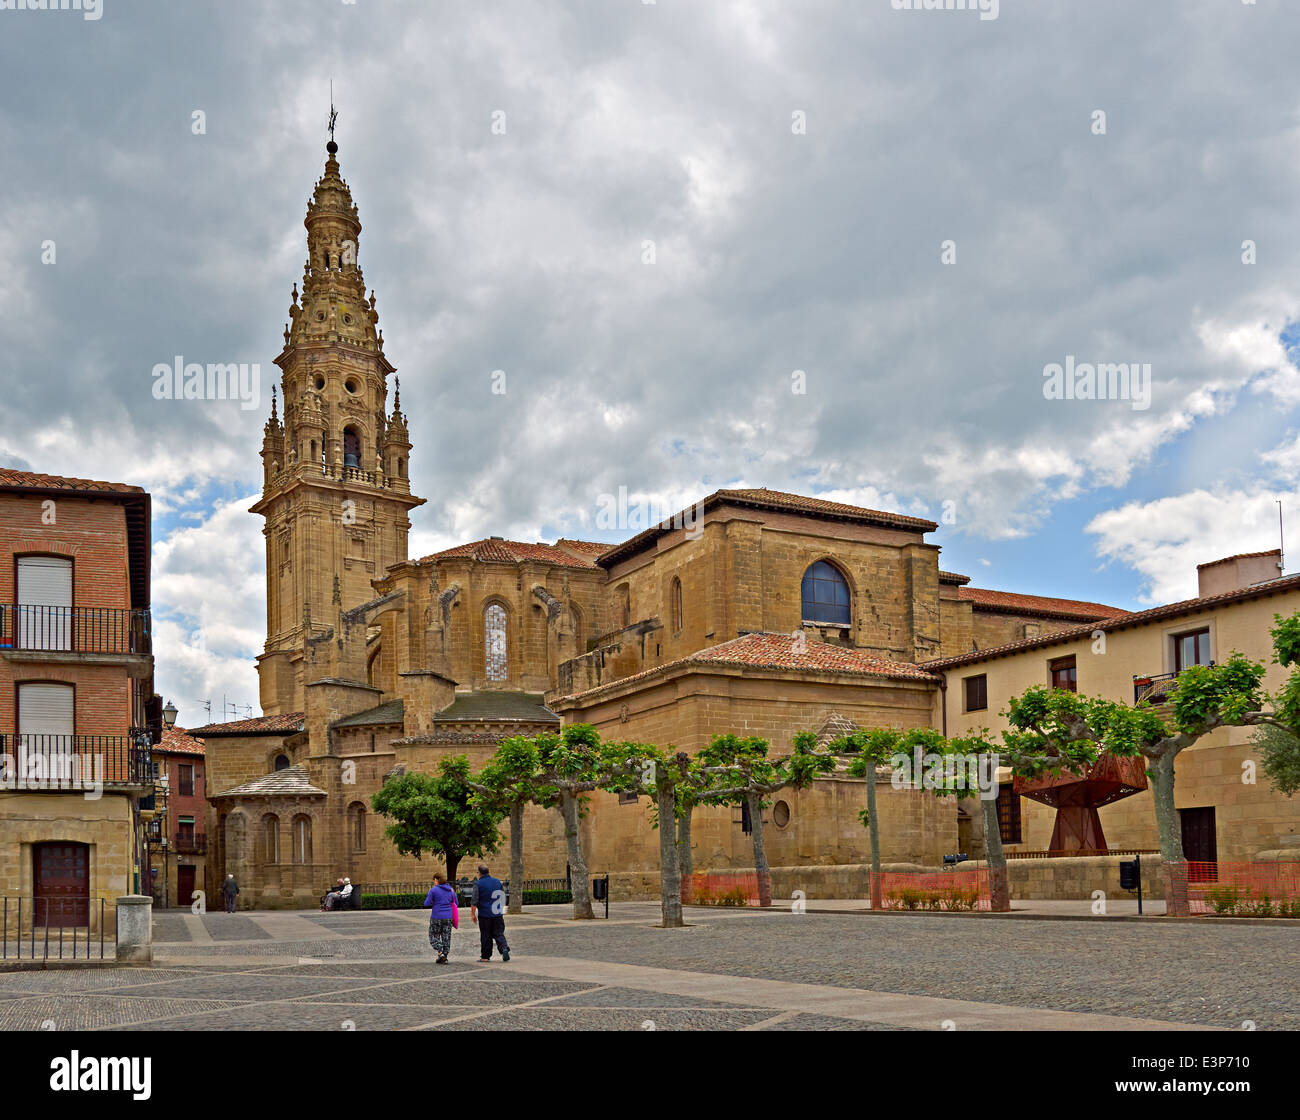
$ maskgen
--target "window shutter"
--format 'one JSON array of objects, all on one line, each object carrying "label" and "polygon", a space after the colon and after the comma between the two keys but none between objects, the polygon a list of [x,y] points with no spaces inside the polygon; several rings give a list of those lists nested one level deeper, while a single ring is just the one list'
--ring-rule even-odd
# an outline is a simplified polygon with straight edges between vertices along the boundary
[{"label": "window shutter", "polygon": [[19,733],[25,735],[52,736],[70,736],[74,734],[74,688],[69,685],[41,683],[19,684]]},{"label": "window shutter", "polygon": [[58,650],[70,648],[70,627],[73,588],[71,560],[56,557],[34,556],[18,558],[17,577],[17,594],[18,638],[20,648]]}]

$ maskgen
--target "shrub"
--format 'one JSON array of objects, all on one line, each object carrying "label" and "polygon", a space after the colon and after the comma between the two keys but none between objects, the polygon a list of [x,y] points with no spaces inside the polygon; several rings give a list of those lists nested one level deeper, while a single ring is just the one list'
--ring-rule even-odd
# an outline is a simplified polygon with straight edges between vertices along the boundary
[{"label": "shrub", "polygon": [[1205,892],[1208,902],[1216,915],[1234,915],[1242,901],[1242,895],[1236,888],[1229,886],[1210,887]]}]

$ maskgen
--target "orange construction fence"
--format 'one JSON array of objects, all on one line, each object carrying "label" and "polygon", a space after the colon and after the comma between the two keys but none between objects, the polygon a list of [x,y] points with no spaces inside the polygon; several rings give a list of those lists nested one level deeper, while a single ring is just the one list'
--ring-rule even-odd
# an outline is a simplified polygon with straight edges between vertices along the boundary
[{"label": "orange construction fence", "polygon": [[964,911],[989,910],[991,905],[988,872],[982,868],[968,871],[920,873],[883,872],[879,876],[883,909],[917,911]]},{"label": "orange construction fence", "polygon": [[1237,863],[1188,861],[1169,866],[1176,890],[1185,889],[1191,914],[1232,916],[1300,918],[1300,862],[1251,862]]}]

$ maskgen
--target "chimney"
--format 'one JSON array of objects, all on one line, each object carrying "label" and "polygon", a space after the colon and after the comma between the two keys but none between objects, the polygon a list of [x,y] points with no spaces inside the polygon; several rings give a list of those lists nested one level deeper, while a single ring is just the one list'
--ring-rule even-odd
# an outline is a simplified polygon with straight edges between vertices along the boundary
[{"label": "chimney", "polygon": [[1269,551],[1239,554],[1219,560],[1198,565],[1198,596],[1204,597],[1226,593],[1278,578],[1282,575],[1281,549],[1274,549]]}]

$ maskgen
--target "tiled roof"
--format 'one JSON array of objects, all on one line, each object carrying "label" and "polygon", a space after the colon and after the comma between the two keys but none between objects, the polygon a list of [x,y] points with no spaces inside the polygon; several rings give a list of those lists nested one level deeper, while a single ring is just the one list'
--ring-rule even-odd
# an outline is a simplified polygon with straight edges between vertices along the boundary
[{"label": "tiled roof", "polygon": [[119,483],[92,480],[13,470],[6,468],[0,468],[0,487],[31,489],[65,489],[71,491],[92,491],[137,494],[143,494],[144,490],[140,487]]},{"label": "tiled roof", "polygon": [[565,547],[594,556],[598,556],[609,550],[612,546],[607,542],[600,542],[586,541],[568,538],[559,538],[556,543],[556,547]]},{"label": "tiled roof", "polygon": [[398,698],[363,711],[341,718],[329,726],[334,729],[363,726],[402,724],[404,719],[404,701]]},{"label": "tiled roof", "polygon": [[291,766],[214,795],[216,797],[245,796],[324,796],[326,792],[312,785],[309,780],[306,768],[302,766]]},{"label": "tiled roof", "polygon": [[1114,618],[1130,613],[1122,609],[1097,603],[968,587],[958,589],[958,598],[972,601],[977,609],[1093,620]]},{"label": "tiled roof", "polygon": [[796,651],[794,637],[783,633],[751,633],[699,651],[686,657],[564,697],[568,700],[586,697],[605,689],[611,689],[687,666],[753,668],[802,672],[836,673],[931,682],[937,679],[933,674],[915,664],[895,661],[847,647],[810,640],[800,643],[801,649]]},{"label": "tiled roof", "polygon": [[162,742],[152,748],[155,753],[172,753],[203,756],[206,751],[203,742],[196,738],[185,729],[177,727],[171,728],[164,727]]},{"label": "tiled roof", "polygon": [[[533,561],[562,566],[595,569],[594,557],[600,554],[592,542],[578,542],[584,545],[583,551],[590,552],[592,558],[578,557],[556,546],[543,543],[533,543],[510,541],[494,538],[489,538],[457,546],[420,558],[420,563],[428,563],[441,559],[468,558],[483,562],[519,563]],[[609,545],[600,545],[598,550],[605,551]]]},{"label": "tiled roof", "polygon": [[1027,649],[1051,646],[1099,631],[1108,632],[1202,611],[1251,599],[1289,591],[1300,590],[1300,575],[1293,575],[1210,596],[1188,599],[1138,612],[1131,612],[1058,631],[1038,638],[1025,639],[953,657],[936,659],[921,664],[923,668],[934,671],[974,663]]},{"label": "tiled roof", "polygon": [[957,584],[968,584],[971,577],[955,573],[939,570],[938,577],[940,583]]},{"label": "tiled roof", "polygon": [[484,744],[493,745],[514,732],[498,731],[488,732],[472,732],[438,731],[424,733],[396,740],[391,745],[395,746],[411,744],[438,744],[461,745]]},{"label": "tiled roof", "polygon": [[236,721],[210,724],[200,728],[191,729],[190,734],[205,738],[220,736],[230,736],[285,733],[293,733],[303,730],[304,713],[296,712]]},{"label": "tiled roof", "polygon": [[766,510],[801,513],[925,532],[934,531],[938,526],[934,521],[883,511],[873,510],[818,498],[761,488],[721,489],[707,496],[694,506],[641,532],[622,544],[613,547],[600,558],[605,565],[623,556],[633,554],[659,536],[687,523],[686,518],[725,504],[750,506]]},{"label": "tiled roof", "polygon": [[477,720],[504,720],[551,723],[559,723],[559,717],[544,706],[542,694],[495,690],[481,690],[458,694],[450,706],[435,714],[434,722],[459,722]]}]

